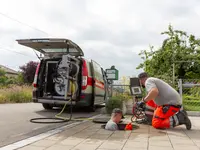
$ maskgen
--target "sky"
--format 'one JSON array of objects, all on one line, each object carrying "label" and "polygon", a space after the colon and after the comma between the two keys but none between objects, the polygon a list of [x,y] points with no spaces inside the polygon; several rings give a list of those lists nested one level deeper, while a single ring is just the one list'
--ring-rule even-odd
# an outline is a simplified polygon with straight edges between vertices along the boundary
[{"label": "sky", "polygon": [[30,61],[38,61],[38,60],[33,50],[19,45],[16,41],[16,39],[31,38],[65,38],[70,39],[79,45],[83,50],[86,58],[93,59],[103,66],[103,68],[110,68],[113,64],[119,71],[120,76],[135,76],[143,70],[136,70],[136,68],[142,61],[138,55],[139,52],[144,49],[148,49],[150,44],[158,48],[161,45],[164,38],[160,33],[167,30],[169,24],[172,24],[175,29],[183,30],[200,38],[200,0],[151,0],[94,0],[0,0],[0,64],[19,71],[19,66],[23,65]]}]

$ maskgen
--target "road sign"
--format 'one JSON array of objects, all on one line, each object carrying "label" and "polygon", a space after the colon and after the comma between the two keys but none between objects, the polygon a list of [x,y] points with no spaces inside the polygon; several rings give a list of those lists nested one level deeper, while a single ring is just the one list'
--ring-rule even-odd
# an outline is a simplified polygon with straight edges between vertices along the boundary
[{"label": "road sign", "polygon": [[119,73],[118,70],[113,67],[114,68],[108,69],[106,69],[106,73],[108,81],[109,80],[118,80]]}]

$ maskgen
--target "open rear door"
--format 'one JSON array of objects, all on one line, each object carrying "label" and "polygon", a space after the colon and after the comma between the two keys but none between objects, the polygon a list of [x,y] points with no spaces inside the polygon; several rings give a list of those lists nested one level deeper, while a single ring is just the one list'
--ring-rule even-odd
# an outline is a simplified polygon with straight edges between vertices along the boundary
[{"label": "open rear door", "polygon": [[84,56],[84,54],[81,48],[76,44],[70,40],[66,39],[58,39],[52,38],[48,39],[44,38],[46,39],[20,39],[16,41],[21,45],[26,46],[30,48],[32,48],[36,50],[45,55],[52,55],[59,54],[63,55],[65,54],[69,54],[73,56]]},{"label": "open rear door", "polygon": [[105,90],[104,86],[105,86],[104,82],[103,73],[100,65],[94,61],[92,59],[91,64],[92,62],[92,69],[93,73],[94,85],[93,84],[94,91],[93,89],[94,93],[94,104],[99,104],[104,103]]}]

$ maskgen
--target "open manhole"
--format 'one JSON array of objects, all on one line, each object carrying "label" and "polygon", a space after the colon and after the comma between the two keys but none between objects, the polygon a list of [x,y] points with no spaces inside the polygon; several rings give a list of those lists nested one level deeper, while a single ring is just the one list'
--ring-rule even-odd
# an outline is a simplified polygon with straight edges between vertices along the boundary
[{"label": "open manhole", "polygon": [[[121,130],[125,130],[125,128],[127,124],[119,123],[118,125],[118,129]],[[139,128],[139,126],[137,125],[132,124],[132,130],[135,130]],[[105,125],[106,127],[105,123],[104,125],[101,125],[101,128],[105,129]]]},{"label": "open manhole", "polygon": [[[99,123],[104,125],[101,125],[101,128],[105,129],[106,123],[110,120],[110,116],[106,117],[108,116],[104,117],[98,117],[93,119],[94,124],[95,123]],[[118,125],[119,130],[125,130],[125,128],[127,124],[123,123],[122,119]],[[138,129],[140,127],[138,125],[132,124],[132,130]]]}]

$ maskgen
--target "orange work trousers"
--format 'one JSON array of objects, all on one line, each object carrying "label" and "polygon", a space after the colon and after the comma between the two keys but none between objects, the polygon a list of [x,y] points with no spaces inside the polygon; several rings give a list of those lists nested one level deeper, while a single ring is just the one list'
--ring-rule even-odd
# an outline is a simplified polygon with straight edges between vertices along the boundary
[{"label": "orange work trousers", "polygon": [[145,114],[150,115],[152,115],[152,117],[157,106],[155,102],[153,101],[155,100],[150,100],[146,102],[146,107]]},{"label": "orange work trousers", "polygon": [[146,116],[149,122],[152,122],[152,117],[153,119],[154,112],[157,106],[155,102],[153,101],[155,100],[150,100],[146,102],[145,113]]},{"label": "orange work trousers", "polygon": [[170,117],[171,117],[177,113],[180,109],[180,108],[170,105],[165,105],[167,106],[158,106],[154,112],[154,114],[152,122],[152,126],[155,128],[159,129],[163,129],[170,128]]}]

